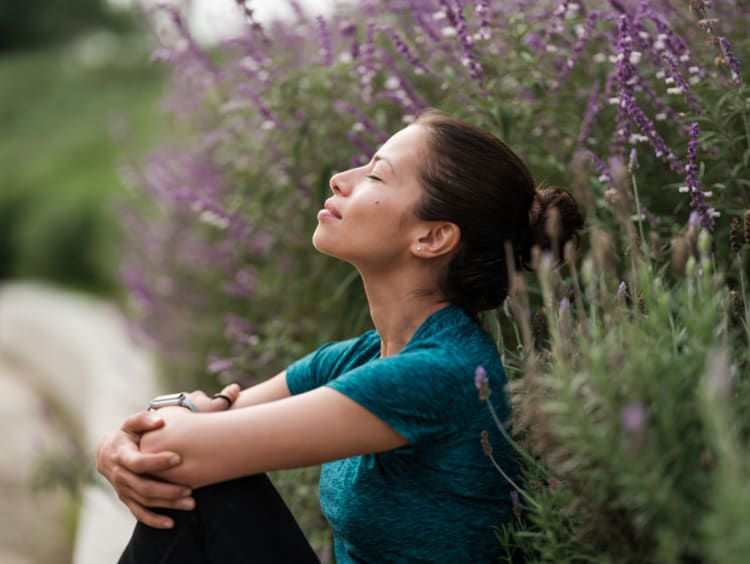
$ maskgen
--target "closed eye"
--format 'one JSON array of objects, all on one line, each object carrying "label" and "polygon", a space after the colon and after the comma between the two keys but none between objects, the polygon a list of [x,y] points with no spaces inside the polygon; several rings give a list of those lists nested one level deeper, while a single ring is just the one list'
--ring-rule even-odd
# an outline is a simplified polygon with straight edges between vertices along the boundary
[{"label": "closed eye", "polygon": [[376,181],[381,182],[382,182],[382,179],[377,176],[371,174],[366,177]]}]

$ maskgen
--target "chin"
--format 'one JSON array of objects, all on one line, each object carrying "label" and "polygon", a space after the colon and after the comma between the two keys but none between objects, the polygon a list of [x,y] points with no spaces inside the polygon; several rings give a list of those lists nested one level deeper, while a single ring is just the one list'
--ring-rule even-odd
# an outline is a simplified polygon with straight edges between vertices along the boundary
[{"label": "chin", "polygon": [[343,256],[338,252],[334,241],[332,241],[320,232],[320,227],[317,227],[312,237],[312,243],[314,248],[320,253],[348,262],[347,258]]},{"label": "chin", "polygon": [[320,231],[320,225],[315,230],[312,236],[312,244],[315,249],[321,253],[331,255],[329,247],[331,246],[326,244],[325,237]]}]

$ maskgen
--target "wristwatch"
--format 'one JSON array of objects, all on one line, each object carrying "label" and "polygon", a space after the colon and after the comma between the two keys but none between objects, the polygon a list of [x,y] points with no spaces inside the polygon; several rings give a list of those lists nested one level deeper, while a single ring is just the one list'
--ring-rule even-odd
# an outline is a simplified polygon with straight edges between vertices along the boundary
[{"label": "wristwatch", "polygon": [[149,410],[154,410],[168,406],[179,406],[184,407],[193,412],[197,412],[197,408],[193,403],[184,393],[180,392],[181,393],[175,393],[158,396],[151,400],[149,406]]}]

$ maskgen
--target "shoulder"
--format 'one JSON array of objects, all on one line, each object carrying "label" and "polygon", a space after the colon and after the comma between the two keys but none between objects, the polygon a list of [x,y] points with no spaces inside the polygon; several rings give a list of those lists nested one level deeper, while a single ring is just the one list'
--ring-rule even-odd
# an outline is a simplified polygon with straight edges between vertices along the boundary
[{"label": "shoulder", "polygon": [[338,361],[345,361],[365,355],[374,354],[374,351],[379,350],[380,341],[376,331],[371,330],[364,333],[358,337],[341,341],[330,342],[323,345],[311,354],[319,361],[331,362]]},{"label": "shoulder", "polygon": [[291,394],[295,395],[321,386],[343,374],[355,367],[367,362],[379,351],[379,339],[375,331],[369,331],[357,338],[325,344],[313,352],[291,364],[286,371],[286,382]]}]

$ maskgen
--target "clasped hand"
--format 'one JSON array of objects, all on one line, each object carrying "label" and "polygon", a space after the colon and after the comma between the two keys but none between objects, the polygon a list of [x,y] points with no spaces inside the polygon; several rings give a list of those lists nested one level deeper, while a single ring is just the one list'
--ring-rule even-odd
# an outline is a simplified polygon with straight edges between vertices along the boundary
[{"label": "clasped hand", "polygon": [[[157,528],[169,528],[173,526],[171,518],[153,512],[148,508],[165,508],[191,510],[195,504],[190,487],[155,479],[153,475],[181,464],[180,456],[174,452],[144,453],[140,450],[141,437],[146,433],[161,428],[165,421],[159,414],[160,410],[139,412],[126,418],[121,427],[104,435],[96,448],[96,470],[109,481],[119,498],[129,509],[136,519],[146,525]],[[187,394],[199,412],[224,411],[230,406],[222,397],[210,398],[200,390]],[[238,384],[230,384],[220,392],[235,402],[240,392]],[[178,409],[190,413],[184,407],[166,408]]]}]

